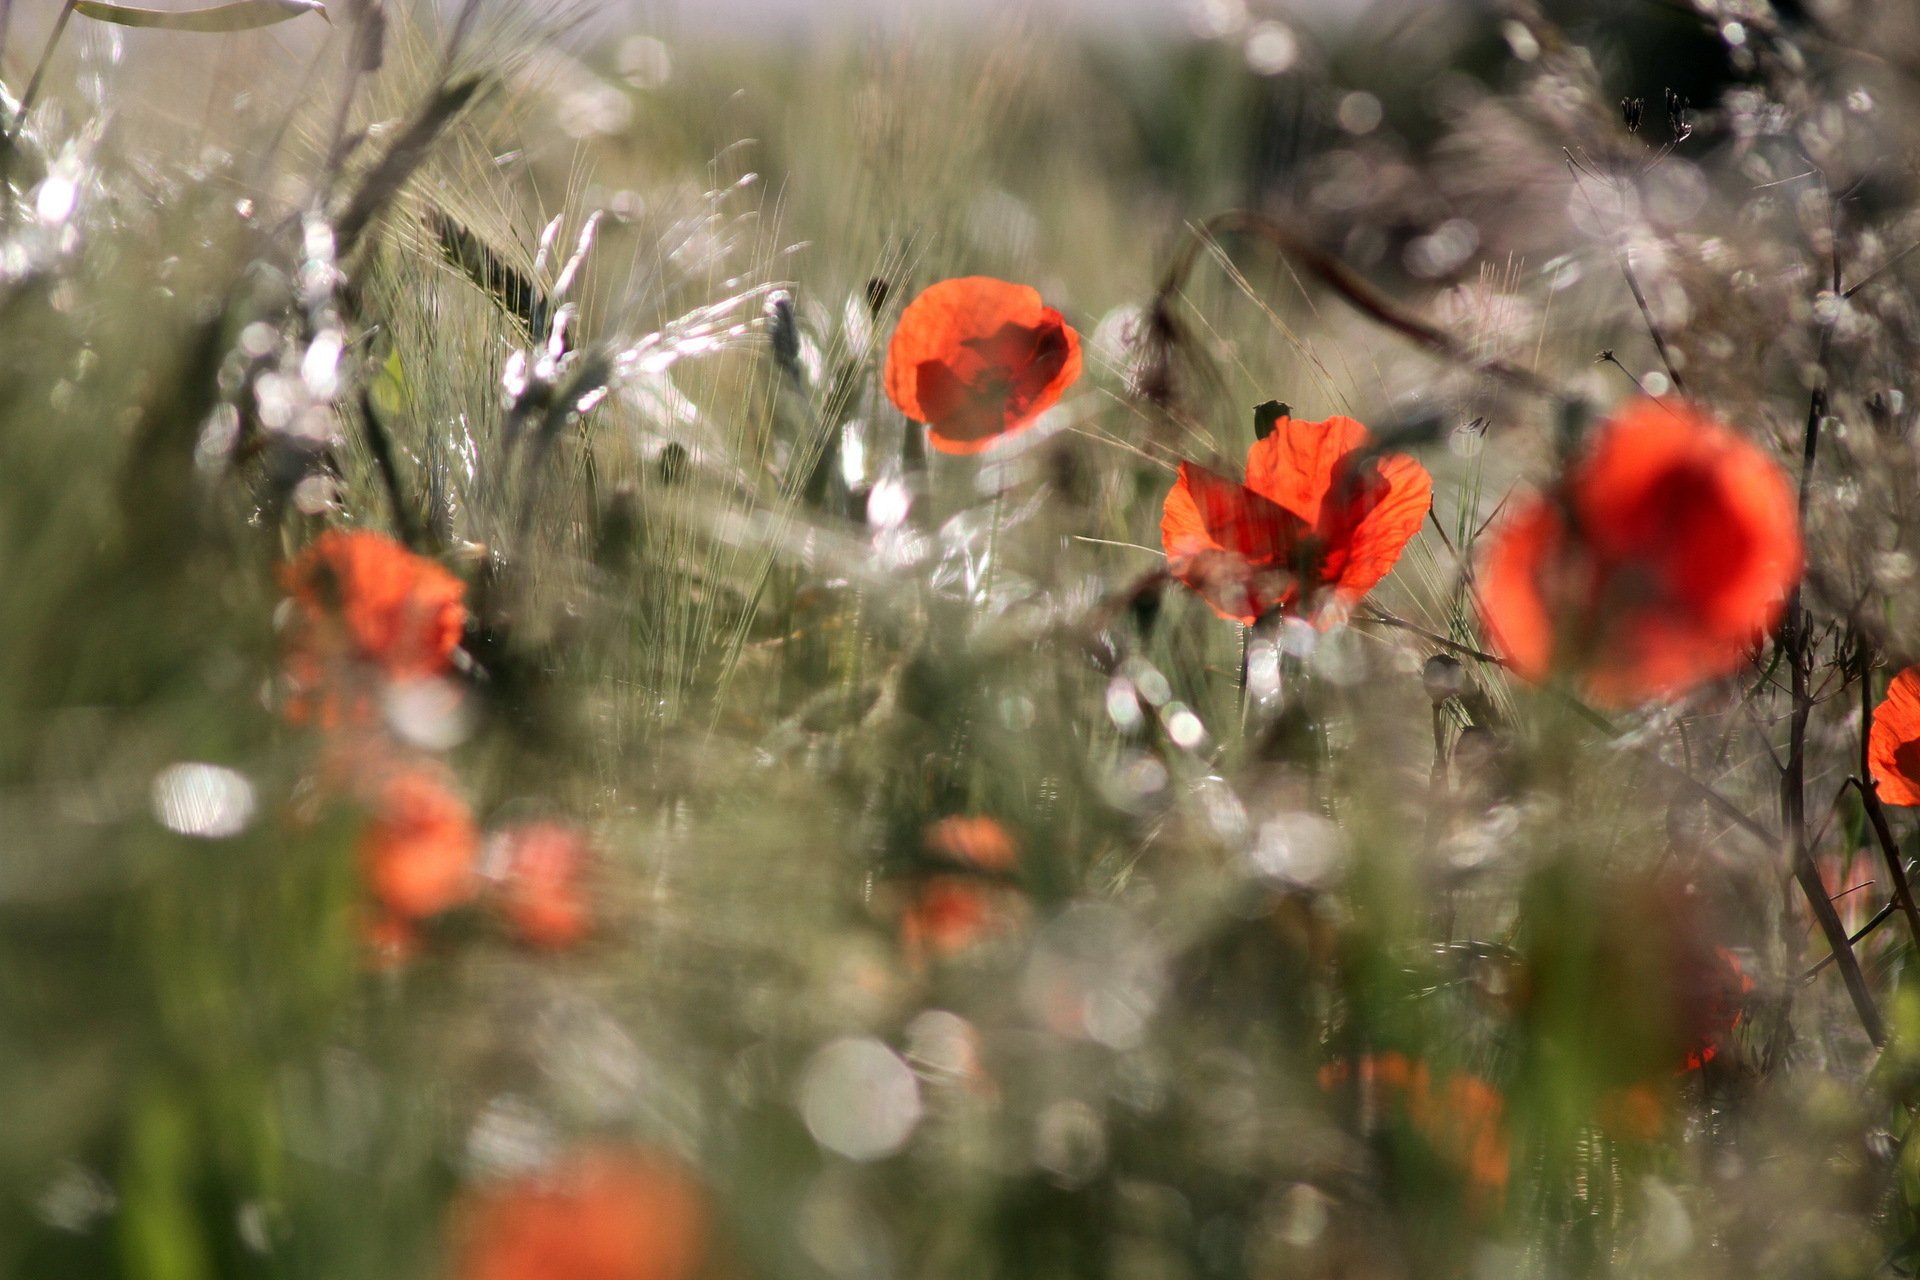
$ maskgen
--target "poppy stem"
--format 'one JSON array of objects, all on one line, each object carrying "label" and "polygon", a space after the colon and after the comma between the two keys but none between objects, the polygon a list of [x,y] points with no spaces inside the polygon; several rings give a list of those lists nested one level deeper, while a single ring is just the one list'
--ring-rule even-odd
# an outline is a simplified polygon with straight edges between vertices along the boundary
[{"label": "poppy stem", "polygon": [[[1777,640],[1790,666],[1791,698],[1788,753],[1781,779],[1781,810],[1792,870],[1824,935],[1866,1033],[1877,1047],[1886,1043],[1885,1028],[1844,927],[1821,878],[1808,837],[1805,814],[1805,746],[1812,701],[1809,685],[1809,618],[1802,605],[1801,585],[1797,583],[1790,596]],[[1821,424],[1827,412],[1826,371],[1834,327],[1830,320],[1822,329],[1814,383],[1805,424],[1797,511],[1804,529]],[[1834,286],[1838,293],[1838,261],[1834,262]]]},{"label": "poppy stem", "polygon": [[77,5],[77,0],[65,0],[48,41],[33,71],[17,105],[16,115],[7,134],[9,142],[14,140],[24,128],[31,109],[35,102],[46,71],[56,48]]}]

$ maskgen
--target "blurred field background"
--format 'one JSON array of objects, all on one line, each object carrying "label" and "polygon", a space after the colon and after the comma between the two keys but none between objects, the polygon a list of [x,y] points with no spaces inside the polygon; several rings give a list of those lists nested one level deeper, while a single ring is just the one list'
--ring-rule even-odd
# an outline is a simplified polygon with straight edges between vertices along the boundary
[{"label": "blurred field background", "polygon": [[[0,1273],[23,1276],[718,1280],[725,1278],[1910,1275],[1916,1262],[1920,1004],[1881,848],[1847,775],[1863,771],[1861,709],[1920,648],[1910,404],[1920,15],[1869,0],[886,6],[354,3],[243,32],[146,31],[74,14],[42,67],[60,0],[2,0],[7,117],[40,68],[32,114],[7,145],[0,294]],[[1807,636],[1761,645],[1740,674],[1673,702],[1609,713],[1513,683],[1487,655],[1469,588],[1477,542],[1516,489],[1545,482],[1588,413],[1676,381],[1799,474],[1810,391],[1827,387],[1820,474],[1808,508]],[[1237,474],[1262,401],[1356,416],[1433,472],[1431,521],[1349,625],[1238,627],[1160,583],[1160,508],[1181,457]],[[929,455],[878,381],[899,309],[927,283],[973,273],[1031,283],[1083,336],[1086,376],[1036,424],[974,459]],[[378,725],[357,739],[290,712],[287,652],[302,620],[287,568],[323,529],[381,531],[460,578],[469,617],[453,672],[379,691]],[[381,804],[341,775],[440,777],[472,812],[472,897],[399,934],[371,928],[364,871]],[[583,927],[541,938],[516,911],[514,834],[537,822],[580,838]],[[1449,336],[1445,354],[1393,333],[1270,238],[1204,225],[1252,209]],[[513,1244],[498,1207],[586,1150],[651,1171],[605,1204],[559,1200]],[[1792,876],[1797,825],[1847,931],[1862,932],[1851,993]],[[552,1233],[607,1243],[611,1260],[552,1262]],[[1557,403],[1488,373],[1496,362],[1552,383]],[[1798,642],[1814,688],[1793,693],[1779,662]]]}]

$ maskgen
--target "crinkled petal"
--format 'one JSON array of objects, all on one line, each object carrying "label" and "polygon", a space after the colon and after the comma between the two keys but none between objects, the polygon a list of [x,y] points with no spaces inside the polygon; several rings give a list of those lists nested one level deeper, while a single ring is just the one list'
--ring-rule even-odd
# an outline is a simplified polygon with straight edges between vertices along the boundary
[{"label": "crinkled petal", "polygon": [[977,453],[1003,434],[1023,427],[1055,403],[1083,369],[1078,334],[1032,288],[984,277],[966,277],[938,282],[919,295],[903,312],[890,345],[883,382],[890,399],[907,417],[927,424],[934,448],[951,453]]},{"label": "crinkled petal", "polygon": [[1885,698],[1876,708],[1869,740],[1869,766],[1880,799],[1886,804],[1902,806],[1920,805],[1920,667],[1910,667],[1900,672],[1890,683]]}]

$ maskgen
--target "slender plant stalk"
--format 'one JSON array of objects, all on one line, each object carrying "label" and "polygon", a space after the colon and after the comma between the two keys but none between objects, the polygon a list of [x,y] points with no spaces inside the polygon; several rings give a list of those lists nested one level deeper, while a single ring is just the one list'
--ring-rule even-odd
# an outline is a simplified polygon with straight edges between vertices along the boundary
[{"label": "slender plant stalk", "polygon": [[[1805,759],[1806,731],[1811,711],[1809,618],[1803,607],[1798,583],[1789,599],[1779,638],[1790,668],[1792,706],[1789,725],[1789,748],[1781,780],[1781,809],[1793,872],[1824,935],[1865,1031],[1876,1046],[1886,1043],[1885,1028],[1844,927],[1821,878],[1809,843],[1805,815]],[[1821,423],[1826,414],[1828,402],[1824,379],[1834,326],[1825,325],[1819,346],[1818,373],[1804,428],[1798,508],[1802,528],[1807,514]],[[1834,291],[1838,293],[1837,248]]]},{"label": "slender plant stalk", "polygon": [[1893,892],[1892,902],[1905,916],[1916,945],[1920,947],[1920,910],[1915,903],[1903,860],[1883,806],[1878,796],[1869,761],[1869,755],[1873,708],[1871,672],[1871,652],[1862,641],[1859,651],[1859,676],[1861,697],[1860,772],[1850,782],[1860,793],[1864,810],[1886,863]]},{"label": "slender plant stalk", "polygon": [[77,5],[78,0],[65,0],[53,29],[18,104],[17,113],[8,136],[16,135],[23,127],[37,96],[53,54]]}]

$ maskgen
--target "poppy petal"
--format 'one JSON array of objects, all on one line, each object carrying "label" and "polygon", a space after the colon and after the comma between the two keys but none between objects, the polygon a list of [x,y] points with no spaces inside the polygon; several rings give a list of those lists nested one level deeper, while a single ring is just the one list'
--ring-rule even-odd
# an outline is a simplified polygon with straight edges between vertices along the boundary
[{"label": "poppy petal", "polygon": [[948,453],[974,453],[985,448],[1001,435],[1025,426],[1052,405],[1081,374],[1082,360],[1078,335],[1032,288],[986,277],[965,277],[938,282],[923,292],[903,312],[890,345],[883,381],[889,398],[908,418],[928,424],[930,444]]},{"label": "poppy petal", "polygon": [[1308,541],[1308,531],[1298,517],[1236,482],[1190,462],[1181,462],[1176,482],[1164,502],[1162,526],[1163,544],[1172,574],[1203,597],[1221,616],[1248,624],[1295,598],[1299,584],[1291,563]]},{"label": "poppy petal", "polygon": [[1370,434],[1362,424],[1351,418],[1335,415],[1319,422],[1285,417],[1278,419],[1269,435],[1253,444],[1247,458],[1247,486],[1315,527],[1321,523],[1321,507],[1343,459],[1370,443]]},{"label": "poppy petal", "polygon": [[1898,674],[1889,684],[1886,696],[1876,709],[1869,739],[1869,765],[1879,798],[1885,804],[1904,806],[1920,805],[1920,667],[1909,667]]},{"label": "poppy petal", "polygon": [[1339,604],[1355,605],[1390,572],[1407,544],[1419,531],[1431,507],[1432,479],[1426,469],[1410,457],[1391,455],[1369,461],[1370,478],[1339,514],[1338,527],[1330,527],[1324,503],[1320,534],[1329,549],[1323,570]]},{"label": "poppy petal", "polygon": [[1584,456],[1568,469],[1556,492],[1523,506],[1492,540],[1480,573],[1481,610],[1490,635],[1523,678],[1542,679],[1555,664],[1580,673],[1588,697],[1615,707],[1677,694],[1738,668],[1753,643],[1778,621],[1801,563],[1794,494],[1779,466],[1758,446],[1685,404],[1641,400],[1628,405],[1596,431]]},{"label": "poppy petal", "polygon": [[1549,676],[1553,660],[1554,622],[1541,581],[1549,565],[1561,562],[1566,539],[1565,522],[1556,506],[1545,498],[1534,498],[1515,510],[1495,533],[1480,567],[1477,585],[1481,617],[1491,642],[1521,679],[1538,682]]}]

